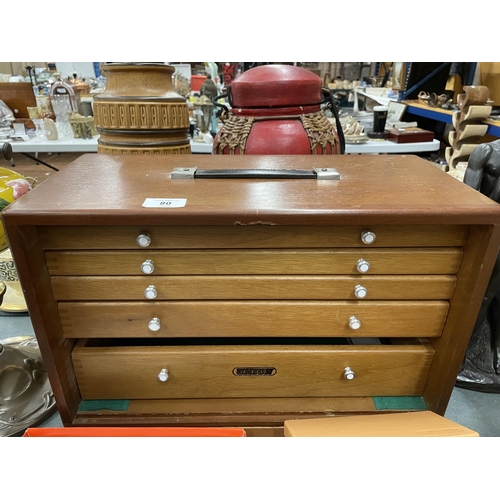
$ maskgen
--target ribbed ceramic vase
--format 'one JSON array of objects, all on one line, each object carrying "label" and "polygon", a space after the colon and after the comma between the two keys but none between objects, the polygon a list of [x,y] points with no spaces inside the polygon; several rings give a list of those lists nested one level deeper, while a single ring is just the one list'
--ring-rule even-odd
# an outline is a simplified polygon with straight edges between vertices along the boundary
[{"label": "ribbed ceramic vase", "polygon": [[94,117],[97,130],[100,135],[98,142],[98,152],[113,154],[191,154],[189,135],[189,115],[186,99],[175,92],[172,79],[175,68],[161,63],[110,63],[103,65],[102,70],[106,77],[106,90],[94,97]]}]

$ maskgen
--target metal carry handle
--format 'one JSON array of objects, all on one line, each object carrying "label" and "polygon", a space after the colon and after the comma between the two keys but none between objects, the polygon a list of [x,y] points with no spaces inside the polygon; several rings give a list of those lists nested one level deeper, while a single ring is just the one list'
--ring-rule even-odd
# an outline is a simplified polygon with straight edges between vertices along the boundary
[{"label": "metal carry handle", "polygon": [[209,169],[203,170],[196,167],[175,167],[171,174],[171,179],[191,179],[198,178],[213,179],[217,178],[246,179],[306,179],[329,180],[340,180],[340,175],[335,168],[318,168],[314,167],[312,170],[290,169]]}]

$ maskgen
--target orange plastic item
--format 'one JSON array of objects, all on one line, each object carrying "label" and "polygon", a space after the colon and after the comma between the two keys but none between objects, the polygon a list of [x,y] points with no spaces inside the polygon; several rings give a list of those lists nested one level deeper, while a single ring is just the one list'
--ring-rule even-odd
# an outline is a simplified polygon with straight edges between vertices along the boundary
[{"label": "orange plastic item", "polygon": [[190,81],[191,91],[196,91],[196,92],[200,91],[201,87],[207,78],[206,75],[192,75]]},{"label": "orange plastic item", "polygon": [[22,437],[246,437],[246,433],[244,429],[240,428],[229,428],[165,427],[139,427],[135,428],[131,427],[70,427],[66,428],[28,428]]}]

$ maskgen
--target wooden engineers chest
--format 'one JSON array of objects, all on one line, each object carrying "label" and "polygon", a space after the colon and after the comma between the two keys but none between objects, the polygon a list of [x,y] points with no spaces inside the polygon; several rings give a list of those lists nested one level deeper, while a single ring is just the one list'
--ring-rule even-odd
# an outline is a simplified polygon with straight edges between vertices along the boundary
[{"label": "wooden engineers chest", "polygon": [[[427,162],[414,156],[277,156],[111,155],[87,154],[47,180],[2,212],[32,321],[64,425],[282,426],[286,419],[381,411],[374,402],[381,398],[420,397],[430,411],[444,414],[500,244],[500,206]],[[289,169],[336,168],[341,180],[299,179],[171,179],[175,167],[206,169]],[[146,199],[186,199],[185,207],[143,208]]]}]

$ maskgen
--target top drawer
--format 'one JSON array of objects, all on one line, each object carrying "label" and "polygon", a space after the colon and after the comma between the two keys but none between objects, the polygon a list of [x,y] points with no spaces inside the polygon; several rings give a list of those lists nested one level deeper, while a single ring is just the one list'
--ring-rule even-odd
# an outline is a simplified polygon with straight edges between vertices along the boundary
[{"label": "top drawer", "polygon": [[303,248],[360,247],[414,247],[463,246],[467,237],[469,227],[460,225],[452,226],[427,226],[423,225],[387,226],[300,226],[256,225],[250,226],[239,225],[235,226],[97,226],[38,226],[38,232],[42,249],[135,249],[146,248],[150,249],[217,248]]}]

